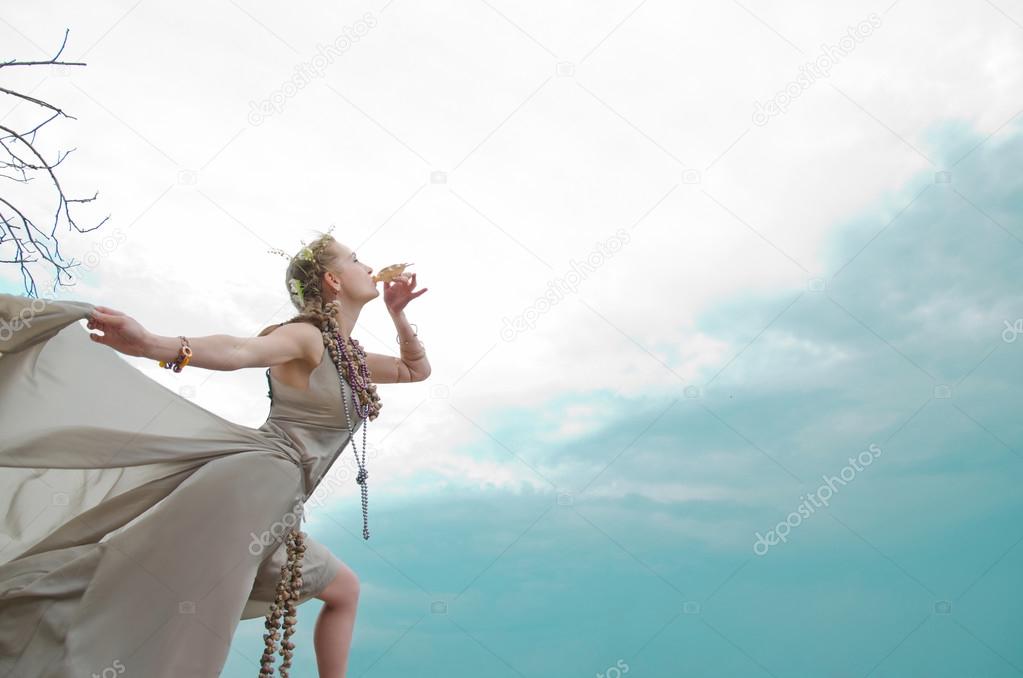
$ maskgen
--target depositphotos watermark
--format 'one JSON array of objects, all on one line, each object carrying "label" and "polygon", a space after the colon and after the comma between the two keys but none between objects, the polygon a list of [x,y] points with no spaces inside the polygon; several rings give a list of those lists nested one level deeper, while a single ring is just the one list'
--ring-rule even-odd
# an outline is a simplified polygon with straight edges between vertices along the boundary
[{"label": "depositphotos watermark", "polygon": [[[328,499],[332,497],[337,490],[348,486],[349,481],[357,478],[359,463],[355,461],[354,454],[344,455],[334,462],[306,500],[306,505],[317,509],[325,506]],[[391,456],[378,446],[371,442],[367,442],[364,452],[367,472],[370,460],[375,463],[384,458]]]},{"label": "depositphotos watermark", "polygon": [[272,115],[281,113],[287,100],[297,95],[300,90],[310,83],[313,77],[322,77],[335,58],[339,57],[350,49],[352,45],[368,34],[370,30],[377,25],[377,18],[370,12],[366,12],[361,20],[355,22],[353,26],[344,26],[340,34],[329,45],[317,44],[317,53],[307,62],[302,62],[294,67],[295,74],[263,99],[258,101],[250,101],[250,111],[247,117],[250,124],[257,126]]},{"label": "depositphotos watermark", "polygon": [[631,238],[625,229],[619,228],[614,235],[601,242],[597,242],[594,249],[590,251],[582,262],[577,262],[574,258],[570,259],[571,269],[562,276],[548,281],[546,292],[514,318],[503,317],[502,321],[504,325],[500,331],[502,340],[510,342],[519,334],[535,327],[537,319],[565,297],[563,287],[572,293],[576,293],[578,287],[588,274],[597,270],[612,256],[630,242]]},{"label": "depositphotos watermark", "polygon": [[121,660],[114,660],[114,663],[107,667],[104,667],[100,673],[92,672],[92,678],[114,678],[125,672],[126,668],[124,664]]},{"label": "depositphotos watermark", "polygon": [[877,444],[873,443],[855,457],[849,457],[849,465],[842,468],[837,476],[822,475],[824,483],[817,488],[816,492],[804,496],[804,501],[782,521],[764,535],[757,531],[753,549],[754,553],[759,556],[766,555],[770,547],[781,542],[786,542],[791,530],[799,526],[803,520],[813,514],[816,508],[827,507],[833,495],[839,491],[837,485],[844,486],[855,478],[857,473],[873,463],[881,454],[882,450]]},{"label": "depositphotos watermark", "polygon": [[871,13],[867,18],[861,21],[855,26],[849,26],[846,35],[839,39],[837,45],[821,44],[821,51],[817,57],[801,66],[797,78],[789,83],[772,98],[763,103],[755,101],[752,116],[753,124],[763,126],[769,122],[770,118],[784,113],[790,104],[821,77],[828,77],[832,68],[843,58],[847,56],[882,24],[882,18],[875,13]]},{"label": "depositphotos watermark", "polygon": [[115,659],[110,666],[104,667],[100,673],[91,672],[91,678],[114,678],[124,673],[126,670],[124,663],[119,659]]},{"label": "depositphotos watermark", "polygon": [[608,667],[605,671],[596,673],[596,678],[619,678],[630,671],[630,667],[624,660],[620,659],[615,663],[617,664]]},{"label": "depositphotos watermark", "polygon": [[[47,289],[35,297],[32,297],[28,305],[21,308],[17,316],[6,318],[0,318],[0,341],[9,341],[18,330],[31,328],[34,318],[46,311],[49,303],[60,300],[52,289]],[[114,229],[114,235],[106,234],[87,251],[83,255],[84,263],[73,264],[66,269],[61,271],[71,279],[75,278],[75,270],[89,271],[98,267],[104,257],[108,256],[121,244],[127,240],[127,236],[119,227]],[[38,249],[30,245],[24,250],[38,254]],[[63,287],[68,287],[62,283],[58,283]],[[51,277],[48,282],[54,282]]]},{"label": "depositphotos watermark", "polygon": [[34,297],[28,305],[21,308],[18,315],[10,318],[0,318],[0,341],[9,341],[19,330],[30,328],[36,316],[46,311],[49,303],[56,300],[54,293],[48,290],[42,293],[42,297]]},{"label": "depositphotos watermark", "polygon": [[297,500],[291,511],[285,514],[280,521],[275,521],[269,529],[257,536],[254,532],[250,532],[252,540],[249,546],[249,552],[255,556],[260,555],[264,549],[274,543],[279,539],[291,528],[299,524],[303,516],[304,506],[302,500]]},{"label": "depositphotos watermark", "polygon": [[[82,263],[76,263],[72,260],[67,269],[62,269],[61,273],[73,278],[75,270],[90,271],[97,268],[104,259],[115,251],[122,244],[127,241],[128,237],[120,227],[115,227],[112,233],[103,232],[99,238],[92,241],[89,249],[82,254]],[[22,255],[34,255],[45,257],[38,245],[30,241],[22,245]]]},{"label": "depositphotos watermark", "polygon": [[1005,343],[1013,343],[1019,336],[1023,335],[1023,318],[1016,319],[1014,323],[1011,323],[1007,320],[1004,321],[1005,328],[1002,333],[1002,338]]}]

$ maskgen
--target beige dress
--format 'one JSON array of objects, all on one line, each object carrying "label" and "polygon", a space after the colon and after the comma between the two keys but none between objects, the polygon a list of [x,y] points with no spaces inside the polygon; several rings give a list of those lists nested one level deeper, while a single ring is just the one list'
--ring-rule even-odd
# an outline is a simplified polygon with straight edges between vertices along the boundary
[{"label": "beige dress", "polygon": [[[238,621],[266,615],[285,556],[284,526],[294,524],[298,505],[307,500],[350,440],[341,397],[346,396],[356,429],[363,423],[351,404],[351,389],[339,376],[325,347],[321,364],[311,373],[308,391],[271,380],[272,403],[267,422],[255,429],[227,421],[142,374],[112,349],[92,341],[80,322],[94,309],[88,302],[44,300],[0,293],[0,675],[21,678],[109,675],[213,677],[221,674]],[[303,569],[302,603],[322,591],[343,565],[322,545],[309,538]]]}]

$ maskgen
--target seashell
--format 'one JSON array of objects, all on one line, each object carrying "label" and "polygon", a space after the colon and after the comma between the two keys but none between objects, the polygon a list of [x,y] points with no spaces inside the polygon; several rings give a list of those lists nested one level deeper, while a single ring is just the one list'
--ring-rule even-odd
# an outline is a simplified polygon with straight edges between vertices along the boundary
[{"label": "seashell", "polygon": [[374,282],[388,282],[396,278],[402,274],[405,268],[412,265],[412,263],[403,263],[390,265],[382,269],[372,277]]}]

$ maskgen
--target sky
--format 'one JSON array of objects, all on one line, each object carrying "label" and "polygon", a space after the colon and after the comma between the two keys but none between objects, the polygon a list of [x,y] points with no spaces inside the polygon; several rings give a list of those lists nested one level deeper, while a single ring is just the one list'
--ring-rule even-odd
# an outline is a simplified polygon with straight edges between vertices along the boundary
[{"label": "sky", "polygon": [[[494,676],[1009,676],[1022,674],[1023,426],[1018,416],[1023,370],[1023,218],[1023,2],[664,2],[291,3],[140,2],[7,3],[0,12],[1,58],[48,59],[70,29],[65,58],[89,65],[3,73],[5,81],[76,116],[45,127],[47,148],[76,149],[61,168],[74,194],[99,197],[76,214],[93,233],[59,233],[63,252],[88,263],[58,295],[122,309],[158,335],[249,335],[291,316],[277,247],[291,252],[326,227],[374,268],[409,260],[425,293],[405,310],[427,349],[433,372],[426,382],[378,386],[384,410],[369,426],[372,540],[364,542],[350,451],[337,462],[310,514],[309,532],[358,573],[362,590],[348,675]],[[269,408],[263,371],[168,373],[145,360],[125,358],[153,379],[236,423],[260,426]],[[239,624],[223,676],[253,675],[262,649],[262,619]],[[370,351],[397,353],[393,326],[380,302],[366,306],[354,333]],[[318,600],[300,607],[295,676],[315,676],[311,636]],[[32,109],[1,99],[0,123],[28,121]],[[23,293],[20,271],[0,264],[0,290]],[[44,196],[24,197],[46,215]]]}]

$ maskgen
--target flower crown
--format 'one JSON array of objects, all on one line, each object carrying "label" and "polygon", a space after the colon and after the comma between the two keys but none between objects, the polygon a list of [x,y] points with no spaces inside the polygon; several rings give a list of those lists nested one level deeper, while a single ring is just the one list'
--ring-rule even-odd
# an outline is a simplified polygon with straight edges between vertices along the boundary
[{"label": "flower crown", "polygon": [[[289,265],[295,259],[300,259],[309,262],[315,262],[319,250],[326,246],[329,241],[325,240],[319,244],[316,248],[312,248],[303,241],[301,241],[303,246],[299,252],[293,257],[288,254],[281,249],[277,248],[273,248],[267,251],[273,254],[279,254],[289,261]],[[297,300],[299,308],[304,308],[305,304],[305,287],[301,280],[293,277],[288,279],[288,285],[289,291],[293,300]],[[333,231],[334,225],[331,225],[326,232],[329,236]]]}]

